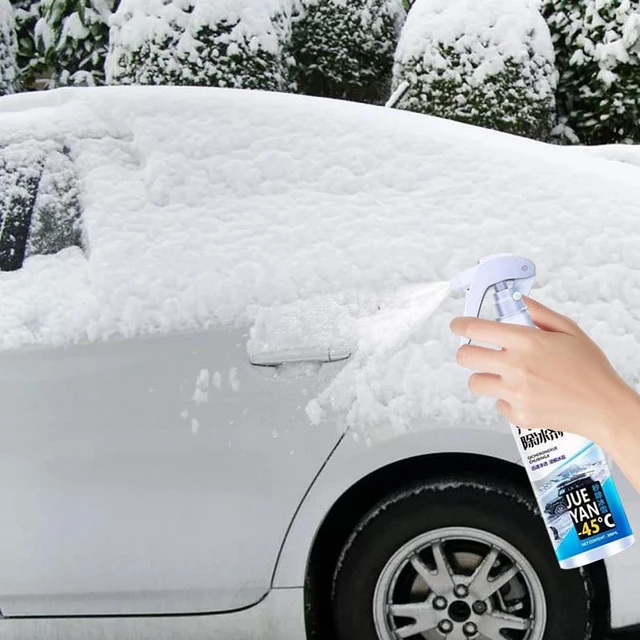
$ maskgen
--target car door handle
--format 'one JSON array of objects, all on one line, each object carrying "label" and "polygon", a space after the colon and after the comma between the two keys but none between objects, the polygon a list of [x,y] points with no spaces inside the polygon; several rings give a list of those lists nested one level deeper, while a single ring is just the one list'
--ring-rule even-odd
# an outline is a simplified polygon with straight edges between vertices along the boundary
[{"label": "car door handle", "polygon": [[318,363],[329,363],[342,361],[347,359],[351,356],[351,352],[347,350],[339,348],[335,349],[319,349],[293,348],[291,349],[277,350],[270,352],[266,352],[249,355],[249,360],[252,365],[264,367],[276,367],[284,364],[309,362]]}]

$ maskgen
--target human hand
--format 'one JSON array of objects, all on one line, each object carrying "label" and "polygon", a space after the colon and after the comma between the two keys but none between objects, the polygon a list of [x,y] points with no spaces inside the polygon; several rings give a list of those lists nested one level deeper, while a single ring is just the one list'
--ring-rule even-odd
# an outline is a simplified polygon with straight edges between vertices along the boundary
[{"label": "human hand", "polygon": [[457,317],[450,324],[452,331],[458,335],[502,348],[498,350],[472,345],[460,346],[455,359],[461,366],[477,371],[469,377],[469,388],[475,394],[498,398],[497,408],[509,422],[523,428],[545,428],[576,433],[598,443],[605,442],[622,416],[620,410],[629,405],[630,395],[636,394],[616,372],[603,352],[574,321],[523,295],[526,305],[536,328],[495,322],[477,318]]}]

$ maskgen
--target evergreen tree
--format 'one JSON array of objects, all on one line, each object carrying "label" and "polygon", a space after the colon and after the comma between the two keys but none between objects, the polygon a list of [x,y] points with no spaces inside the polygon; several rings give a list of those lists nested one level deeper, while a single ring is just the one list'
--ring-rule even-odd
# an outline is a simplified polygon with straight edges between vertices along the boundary
[{"label": "evergreen tree", "polygon": [[640,0],[545,0],[544,11],[554,39],[557,63],[560,74],[558,89],[559,129],[569,141],[590,144],[602,144],[620,142],[640,142]]},{"label": "evergreen tree", "polygon": [[114,84],[155,84],[216,86],[254,89],[281,90],[288,87],[290,61],[284,49],[289,38],[292,0],[234,0],[228,3],[217,0],[179,0],[169,3],[159,0],[150,0],[142,4],[138,0],[123,0],[114,17],[111,44],[107,67],[108,82]]},{"label": "evergreen tree", "polygon": [[8,0],[0,0],[0,96],[12,93],[16,91],[18,80],[18,71],[16,59],[17,43],[13,10]]},{"label": "evergreen tree", "polygon": [[38,65],[51,72],[50,87],[69,85],[92,86],[104,84],[105,76],[104,68],[109,42],[109,20],[113,12],[117,7],[119,0],[41,0],[39,9],[40,17],[35,27],[36,49],[43,55]]},{"label": "evergreen tree", "polygon": [[296,62],[294,76],[298,91],[306,94],[378,102],[387,95],[390,83],[394,52],[405,15],[402,0],[304,0],[302,10],[293,23],[291,50]]},{"label": "evergreen tree", "polygon": [[411,9],[398,46],[394,71],[394,88],[406,80],[410,86],[399,107],[543,140],[549,139],[555,120],[555,103],[554,92],[557,80],[551,36],[534,0],[503,0],[485,4],[472,0],[416,0]]},{"label": "evergreen tree", "polygon": [[14,10],[17,38],[17,50],[16,54],[20,81],[22,89],[28,89],[33,87],[37,68],[42,68],[43,58],[41,54],[37,49],[35,39],[35,26],[39,17],[40,0],[10,0]]}]

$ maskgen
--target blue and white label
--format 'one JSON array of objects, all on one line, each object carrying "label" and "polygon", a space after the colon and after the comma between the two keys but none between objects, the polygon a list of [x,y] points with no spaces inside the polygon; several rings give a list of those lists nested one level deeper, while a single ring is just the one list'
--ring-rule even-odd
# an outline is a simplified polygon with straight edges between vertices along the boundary
[{"label": "blue and white label", "polygon": [[527,430],[511,425],[521,455],[534,489],[550,537],[559,561],[564,561],[575,556],[632,535],[630,527],[602,449],[593,443],[577,435],[557,432],[552,430]]}]

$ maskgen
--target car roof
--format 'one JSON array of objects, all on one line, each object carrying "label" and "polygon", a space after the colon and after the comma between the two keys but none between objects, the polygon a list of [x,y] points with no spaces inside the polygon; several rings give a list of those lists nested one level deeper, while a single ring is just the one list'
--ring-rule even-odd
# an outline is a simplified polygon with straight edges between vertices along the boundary
[{"label": "car roof", "polygon": [[[54,256],[45,260],[55,280],[77,270],[60,298],[83,296],[96,302],[90,306],[97,335],[163,330],[169,325],[179,329],[199,326],[211,320],[233,321],[249,308],[350,289],[386,290],[404,284],[445,280],[486,254],[507,251],[526,255],[537,262],[540,286],[562,277],[561,292],[589,281],[588,292],[600,286],[617,287],[611,257],[634,253],[640,228],[633,182],[639,175],[636,168],[512,136],[423,115],[325,99],[251,91],[164,87],[109,87],[12,96],[0,100],[0,146],[26,139],[56,139],[69,147],[79,175],[87,252],[66,254],[64,266]],[[41,267],[37,275],[22,274],[21,287],[40,296]],[[21,338],[2,332],[4,345],[20,343],[26,334]],[[0,295],[18,295],[0,279]],[[78,280],[86,282],[87,290],[72,292]],[[12,323],[24,322],[14,313]],[[109,318],[100,310],[109,307]]]}]

